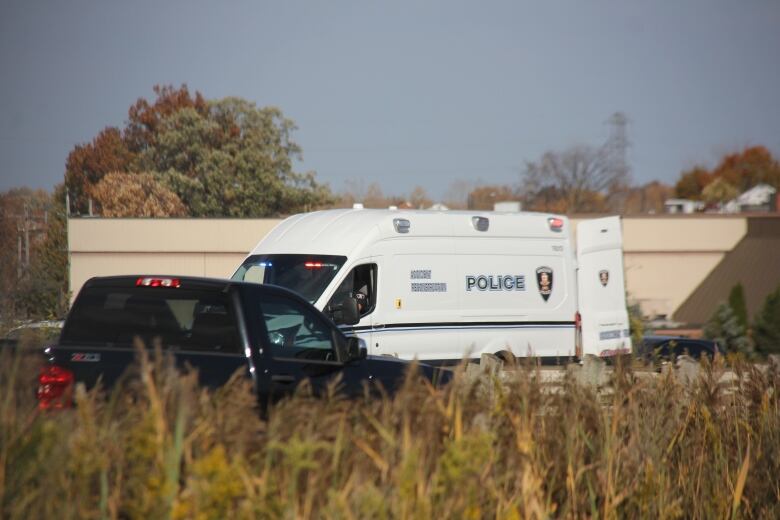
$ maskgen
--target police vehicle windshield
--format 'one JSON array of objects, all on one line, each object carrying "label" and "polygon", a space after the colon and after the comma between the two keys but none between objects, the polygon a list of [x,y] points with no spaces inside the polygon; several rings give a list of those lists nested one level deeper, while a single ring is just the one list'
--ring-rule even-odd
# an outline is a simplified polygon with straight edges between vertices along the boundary
[{"label": "police vehicle windshield", "polygon": [[316,301],[335,276],[346,260],[346,256],[320,255],[304,255],[280,254],[278,255],[253,255],[246,259],[234,274],[231,279],[243,281],[281,286],[296,292],[313,304]]}]

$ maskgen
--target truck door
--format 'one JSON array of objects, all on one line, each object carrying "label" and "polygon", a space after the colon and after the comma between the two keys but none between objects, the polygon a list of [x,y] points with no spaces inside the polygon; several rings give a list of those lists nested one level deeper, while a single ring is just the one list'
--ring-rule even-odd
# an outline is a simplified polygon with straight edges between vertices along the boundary
[{"label": "truck door", "polygon": [[577,225],[577,252],[578,270],[577,275],[578,301],[582,327],[582,353],[600,356],[608,356],[631,353],[631,342],[628,315],[626,306],[622,243],[622,232],[620,218],[616,216],[582,221]]}]

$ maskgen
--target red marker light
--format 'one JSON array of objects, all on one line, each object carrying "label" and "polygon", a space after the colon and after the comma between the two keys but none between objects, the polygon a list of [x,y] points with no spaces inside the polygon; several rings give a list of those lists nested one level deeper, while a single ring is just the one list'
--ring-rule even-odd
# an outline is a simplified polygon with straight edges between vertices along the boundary
[{"label": "red marker light", "polygon": [[177,288],[181,286],[180,280],[175,278],[160,278],[146,277],[142,277],[137,279],[136,286],[157,287]]},{"label": "red marker light", "polygon": [[74,380],[74,374],[70,370],[54,365],[50,365],[42,368],[38,380],[39,384],[37,394],[38,403],[40,409],[60,408],[69,407],[71,404],[71,399],[72,387]]},{"label": "red marker light", "polygon": [[323,267],[323,264],[320,262],[307,262],[303,265],[308,269],[318,269]]},{"label": "red marker light", "polygon": [[563,219],[555,217],[551,217],[549,218],[548,219],[548,223],[550,227],[551,230],[554,231],[558,232],[562,231],[563,225]]}]

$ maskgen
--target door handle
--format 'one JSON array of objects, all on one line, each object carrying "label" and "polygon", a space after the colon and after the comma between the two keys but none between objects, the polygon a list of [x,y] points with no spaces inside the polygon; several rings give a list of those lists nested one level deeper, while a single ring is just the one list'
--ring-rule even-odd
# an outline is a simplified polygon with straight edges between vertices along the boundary
[{"label": "door handle", "polygon": [[295,377],[291,375],[281,374],[283,375],[272,375],[271,377],[271,381],[276,383],[287,384],[293,383],[295,381]]},{"label": "door handle", "polygon": [[373,324],[372,327],[373,330],[380,330],[385,328],[385,324]]}]

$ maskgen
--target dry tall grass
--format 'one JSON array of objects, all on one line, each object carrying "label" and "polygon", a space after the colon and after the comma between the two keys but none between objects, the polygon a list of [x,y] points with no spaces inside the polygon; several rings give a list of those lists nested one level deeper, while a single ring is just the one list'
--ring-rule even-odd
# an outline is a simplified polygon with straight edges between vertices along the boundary
[{"label": "dry tall grass", "polygon": [[538,381],[536,369],[521,367],[506,377],[459,378],[447,388],[438,390],[411,378],[395,398],[346,401],[336,393],[317,399],[304,391],[272,408],[268,422],[260,420],[247,382],[238,377],[214,393],[197,388],[193,376],[180,376],[162,360],[141,360],[139,377],[106,394],[77,391],[77,408],[65,412],[38,413],[34,399],[36,364],[28,357],[4,357],[0,363],[0,510],[3,518],[422,518],[609,518],[744,517],[777,518],[780,514],[780,370],[740,366],[739,383],[729,390],[718,384],[718,369],[708,368],[694,384],[683,387],[672,375],[639,379],[628,370],[616,370],[607,399],[569,377],[554,392]]}]

